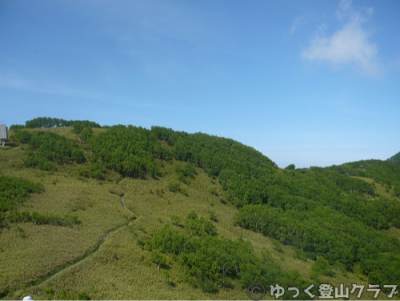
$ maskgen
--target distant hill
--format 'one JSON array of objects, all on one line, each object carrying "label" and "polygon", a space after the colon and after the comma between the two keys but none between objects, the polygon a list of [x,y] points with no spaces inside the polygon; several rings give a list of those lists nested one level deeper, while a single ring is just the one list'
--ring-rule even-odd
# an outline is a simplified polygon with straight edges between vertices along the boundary
[{"label": "distant hill", "polygon": [[395,164],[399,164],[400,166],[400,152],[398,152],[398,153],[386,160],[388,161]]}]

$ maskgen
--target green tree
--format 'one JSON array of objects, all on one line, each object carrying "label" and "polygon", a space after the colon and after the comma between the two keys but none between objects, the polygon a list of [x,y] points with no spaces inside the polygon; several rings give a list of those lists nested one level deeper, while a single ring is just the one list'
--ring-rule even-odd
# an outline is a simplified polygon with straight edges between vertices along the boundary
[{"label": "green tree", "polygon": [[91,128],[90,127],[86,127],[80,132],[79,137],[81,141],[81,143],[86,143],[86,142],[93,134],[93,132]]}]

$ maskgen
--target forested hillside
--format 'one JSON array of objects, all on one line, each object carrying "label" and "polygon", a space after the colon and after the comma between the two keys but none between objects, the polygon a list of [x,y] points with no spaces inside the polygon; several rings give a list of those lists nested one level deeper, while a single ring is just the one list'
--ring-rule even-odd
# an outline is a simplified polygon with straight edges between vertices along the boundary
[{"label": "forested hillside", "polygon": [[[5,258],[26,241],[34,244],[42,241],[44,230],[58,237],[70,237],[78,246],[75,251],[64,243],[66,256],[46,260],[34,258],[29,276],[21,276],[10,269],[19,257],[13,256],[0,265],[8,274],[1,275],[0,296],[7,298],[19,298],[28,291],[42,298],[74,299],[79,298],[129,298],[130,289],[120,287],[112,294],[112,288],[96,287],[96,277],[89,273],[87,263],[79,263],[85,257],[99,271],[106,267],[126,277],[135,277],[119,263],[131,259],[137,270],[157,272],[150,281],[167,280],[162,294],[150,295],[143,292],[130,298],[188,298],[180,291],[188,287],[193,298],[231,299],[238,294],[240,299],[247,298],[246,289],[253,282],[305,288],[310,282],[315,283],[314,294],[318,296],[318,284],[329,282],[333,284],[357,282],[384,285],[398,284],[400,279],[400,166],[396,155],[386,161],[372,160],[354,162],[323,168],[296,169],[292,166],[282,170],[270,159],[254,149],[233,140],[200,133],[189,134],[158,126],[147,129],[139,127],[119,125],[101,128],[95,121],[70,121],[54,118],[38,118],[10,128],[11,145],[1,150],[0,195],[0,259]],[[58,272],[74,262],[79,264],[74,273],[88,278],[78,286],[69,271],[53,279]],[[120,240],[102,242],[102,236],[117,229]],[[281,298],[290,299],[293,293],[286,292]],[[47,251],[38,244],[37,253]],[[104,254],[105,250],[112,250],[106,259]],[[297,298],[309,298],[302,292]],[[34,225],[29,235],[27,225]],[[48,240],[50,246],[59,240]],[[18,256],[30,256],[28,251]]]},{"label": "forested hillside", "polygon": [[388,161],[395,164],[400,164],[400,152],[391,157],[386,161]]}]

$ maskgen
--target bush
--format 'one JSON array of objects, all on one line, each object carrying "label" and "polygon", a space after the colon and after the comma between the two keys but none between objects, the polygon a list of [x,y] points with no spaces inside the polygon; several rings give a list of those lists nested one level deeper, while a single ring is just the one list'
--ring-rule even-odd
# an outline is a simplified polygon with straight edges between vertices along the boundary
[{"label": "bush", "polygon": [[168,188],[171,192],[176,193],[182,193],[183,195],[187,195],[187,194],[186,190],[181,187],[180,183],[172,182],[170,184],[169,182]]},{"label": "bush", "polygon": [[326,276],[328,276],[333,277],[334,275],[334,271],[333,273],[332,268],[327,260],[322,256],[318,256],[317,260],[313,264],[311,270],[315,272],[316,273]]}]

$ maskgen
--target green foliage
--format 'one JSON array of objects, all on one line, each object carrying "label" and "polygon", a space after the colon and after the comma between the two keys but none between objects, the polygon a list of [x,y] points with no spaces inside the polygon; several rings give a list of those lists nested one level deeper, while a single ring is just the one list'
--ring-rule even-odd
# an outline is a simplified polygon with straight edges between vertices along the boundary
[{"label": "green foliage", "polygon": [[[159,140],[167,142],[172,147],[172,154],[176,160],[186,161],[191,163],[195,166],[203,168],[211,177],[219,177],[219,180],[227,194],[229,200],[233,202],[238,199],[237,206],[241,206],[246,202],[261,202],[266,201],[265,180],[265,176],[275,173],[276,169],[276,165],[269,159],[254,149],[229,139],[212,136],[200,133],[192,134],[188,134],[184,132],[174,132],[173,130],[160,127],[152,127],[151,131]],[[243,199],[247,191],[247,199]]]},{"label": "green foliage", "polygon": [[180,217],[176,215],[172,215],[170,218],[173,225],[180,227],[183,227],[182,222]]},{"label": "green foliage", "polygon": [[187,229],[191,236],[199,236],[212,235],[212,236],[217,234],[215,226],[210,222],[206,220],[202,217],[199,218],[196,213],[193,211],[188,214],[188,215],[185,220],[185,224],[184,225],[186,229]]},{"label": "green foliage", "polygon": [[[44,189],[42,184],[19,178],[3,176],[0,176],[0,228],[8,227],[8,223],[14,223],[29,222],[40,225],[49,224],[60,226],[72,226],[80,223],[77,217],[68,215],[64,217],[52,214],[41,214],[37,212],[28,212],[27,210],[20,212],[17,210],[22,204],[25,199],[32,193],[38,193],[43,192]],[[19,230],[23,229],[18,227],[21,237],[26,237],[26,234],[22,231]]]},{"label": "green foliage", "polygon": [[183,195],[187,195],[187,193],[185,189],[181,187],[180,183],[174,182],[172,182],[168,184],[168,188],[171,192],[176,193],[182,193]]},{"label": "green foliage", "polygon": [[395,164],[400,165],[400,152],[397,153],[393,156],[386,160],[389,162]]},{"label": "green foliage", "polygon": [[299,259],[305,261],[307,261],[307,254],[303,251],[299,249],[295,249],[294,256],[293,254],[294,258]]},{"label": "green foliage", "polygon": [[89,129],[90,130],[90,134],[92,133],[91,129],[94,128],[99,128],[100,126],[99,124],[86,120],[84,121],[71,121],[73,128],[73,132],[76,134],[80,134],[85,130]]},{"label": "green foliage", "polygon": [[211,194],[218,197],[219,196],[218,193],[215,188],[211,188],[210,191]]},{"label": "green foliage", "polygon": [[392,161],[368,160],[361,160],[363,161],[358,161],[344,164],[339,166],[333,166],[327,169],[333,170],[340,174],[343,174],[352,176],[367,177],[372,179],[384,186],[392,186],[392,184],[400,183],[400,164],[393,164]]},{"label": "green foliage", "polygon": [[166,258],[162,254],[157,251],[152,251],[150,255],[150,258],[153,263],[157,264],[158,269],[162,268],[163,267],[167,266],[167,262],[168,262]]},{"label": "green foliage", "polygon": [[394,188],[394,195],[399,198],[400,198],[400,181]]},{"label": "green foliage", "polygon": [[41,214],[35,211],[31,213],[25,210],[26,211],[18,212],[16,211],[8,212],[6,216],[9,222],[30,222],[37,225],[43,225],[48,224],[56,226],[66,226],[71,227],[75,225],[81,224],[77,216],[71,215],[67,215],[63,217],[59,215],[51,214]]},{"label": "green foliage", "polygon": [[92,128],[88,127],[86,127],[79,133],[79,137],[81,141],[81,142],[85,143],[91,136],[92,138],[93,133]]},{"label": "green foliage", "polygon": [[85,292],[81,292],[78,294],[78,298],[76,299],[81,300],[91,300],[90,296]]},{"label": "green foliage", "polygon": [[[386,231],[391,225],[400,229],[400,167],[398,163],[398,153],[387,161],[371,160],[353,162],[325,168],[296,169],[293,163],[281,170],[270,160],[255,150],[232,140],[199,133],[190,134],[160,127],[153,127],[149,130],[131,126],[114,126],[99,134],[92,135],[92,128],[98,125],[87,121],[68,122],[50,118],[40,118],[27,122],[26,127],[73,126],[73,130],[86,145],[84,150],[92,154],[89,158],[89,164],[79,168],[79,175],[104,180],[115,171],[124,177],[143,178],[164,176],[159,170],[169,173],[170,169],[162,167],[167,162],[176,164],[176,182],[170,182],[167,189],[174,193],[188,194],[183,187],[195,181],[196,169],[201,168],[212,178],[214,184],[218,181],[224,191],[222,203],[233,203],[239,210],[235,219],[235,224],[277,239],[273,249],[283,252],[282,244],[295,246],[295,258],[316,260],[312,268],[313,277],[333,275],[332,266],[353,271],[362,279],[377,283],[395,283],[400,277],[400,243]],[[257,258],[250,247],[241,241],[235,242],[218,237],[213,223],[192,212],[182,221],[178,216],[172,216],[171,221],[176,227],[162,229],[149,239],[138,241],[142,248],[151,252],[150,259],[162,268],[164,260],[172,258],[182,264],[187,280],[194,286],[206,292],[215,292],[221,287],[231,287],[234,279],[238,279],[243,287],[255,281],[296,285],[301,277],[291,272],[282,272],[266,255],[261,259]],[[28,132],[17,126],[15,136],[18,141],[29,145],[25,164],[47,170],[55,170],[59,164],[85,161],[81,149],[71,141],[42,133]],[[0,216],[0,225],[12,221],[43,223],[66,223],[67,217],[43,215],[12,209],[3,209]],[[204,190],[217,197],[220,189],[214,185]],[[0,208],[14,208],[10,204],[14,203],[5,198]],[[172,197],[158,188],[155,192],[160,197]],[[225,269],[221,258],[230,261],[232,265]],[[214,213],[210,212],[209,219],[215,223],[218,219]]]},{"label": "green foliage", "polygon": [[[363,273],[368,274],[365,260],[374,260],[375,256],[384,252],[391,252],[398,247],[398,243],[392,241],[385,233],[376,231],[387,229],[390,225],[399,226],[400,207],[397,201],[380,197],[376,202],[369,199],[377,197],[375,185],[354,177],[368,177],[387,187],[393,187],[394,195],[399,196],[400,178],[400,168],[391,163],[373,160],[363,161],[325,168],[296,169],[292,164],[285,169],[278,172],[274,163],[253,149],[231,140],[198,133],[190,134],[160,127],[152,127],[151,131],[135,128],[129,130],[139,134],[135,141],[141,141],[141,137],[148,142],[141,143],[143,155],[148,150],[152,150],[152,163],[156,159],[163,160],[173,158],[203,168],[209,176],[218,178],[227,199],[240,209],[236,219],[238,225],[273,237],[282,243],[293,245],[309,258],[314,259],[323,254],[330,264],[337,262],[351,269],[355,263],[359,262]],[[184,223],[186,228],[193,237],[204,237],[208,235],[201,218],[187,218]],[[176,169],[179,181],[189,185],[190,173],[185,171],[185,166],[181,164]],[[167,187],[173,192],[181,192],[181,184],[173,182]],[[372,245],[366,242],[370,236],[381,243]],[[100,158],[105,162],[110,162],[105,155]],[[209,192],[216,195],[216,189]],[[114,166],[118,171],[118,162]]]},{"label": "green foliage", "polygon": [[30,141],[32,137],[32,133],[27,131],[18,131],[15,136],[15,137],[19,143],[26,144]]},{"label": "green foliage", "polygon": [[[376,230],[350,218],[343,214],[328,207],[316,206],[313,210],[301,211],[291,209],[284,211],[280,208],[275,208],[268,205],[247,205],[239,210],[235,222],[242,227],[274,237],[283,243],[292,245],[304,251],[310,259],[316,259],[322,255],[331,263],[340,262],[350,270],[355,263],[359,263],[362,273],[367,275],[370,271],[367,262],[375,262],[385,253],[396,254],[400,252],[400,242],[387,234]],[[385,271],[380,271],[384,280],[391,280],[392,275]],[[392,271],[399,278],[400,272]]]},{"label": "green foliage", "polygon": [[312,271],[316,273],[321,275],[333,277],[334,275],[334,271],[333,273],[332,268],[327,260],[322,256],[318,256],[316,261],[315,262],[312,266]]},{"label": "green foliage", "polygon": [[63,127],[72,126],[76,123],[82,123],[86,126],[99,128],[101,126],[100,125],[94,122],[90,121],[73,121],[75,120],[68,121],[63,119],[55,118],[43,117],[39,117],[31,120],[26,121],[25,126],[25,128],[42,128],[59,127]]},{"label": "green foliage", "polygon": [[0,176],[0,213],[2,213],[13,210],[20,206],[30,193],[39,193],[44,190],[43,185],[39,183],[35,183],[31,181],[20,178],[4,176]]},{"label": "green foliage", "polygon": [[159,175],[158,160],[170,158],[169,153],[149,130],[143,128],[130,126],[127,127],[120,125],[109,128],[106,132],[93,136],[90,142],[94,155],[93,162],[101,162],[105,167],[118,172],[123,176],[138,178],[144,178],[147,176],[156,177]]},{"label": "green foliage", "polygon": [[216,212],[211,211],[210,213],[209,211],[209,216],[211,221],[218,222],[218,219],[216,214],[214,213]]},{"label": "green foliage", "polygon": [[274,250],[280,253],[284,253],[282,246],[282,244],[278,241],[274,239],[273,238],[272,242]]},{"label": "green foliage", "polygon": [[176,173],[177,171],[179,181],[183,182],[183,183],[188,185],[190,184],[190,180],[188,179],[192,179],[195,177],[196,173],[194,166],[189,162],[184,166],[183,166],[180,164],[179,163],[176,167]]},{"label": "green foliage", "polygon": [[25,127],[24,125],[14,124],[12,125],[11,125],[9,129],[13,131],[17,131],[25,128]]},{"label": "green foliage", "polygon": [[28,167],[37,167],[43,170],[55,170],[56,168],[55,164],[67,164],[72,162],[81,163],[85,162],[86,159],[82,151],[74,142],[54,133],[48,132],[35,132],[31,133],[24,131],[19,131],[16,136],[17,140],[21,143],[25,143],[29,145],[27,156],[24,161],[25,165]]},{"label": "green foliage", "polygon": [[[163,253],[175,256],[184,269],[187,280],[192,286],[200,288],[205,292],[210,293],[217,293],[220,287],[233,288],[232,279],[239,279],[245,289],[250,284],[257,281],[265,283],[269,281],[272,283],[302,283],[304,282],[299,275],[291,272],[284,272],[268,257],[264,257],[260,259],[255,255],[251,244],[240,240],[235,241],[220,237],[210,235],[196,236],[185,236],[179,231],[166,226],[155,233],[152,239],[152,254],[158,254],[156,250]],[[191,212],[187,218],[187,220],[195,221],[199,219],[195,213]],[[153,255],[156,257],[155,262],[159,262],[159,255]]]}]

